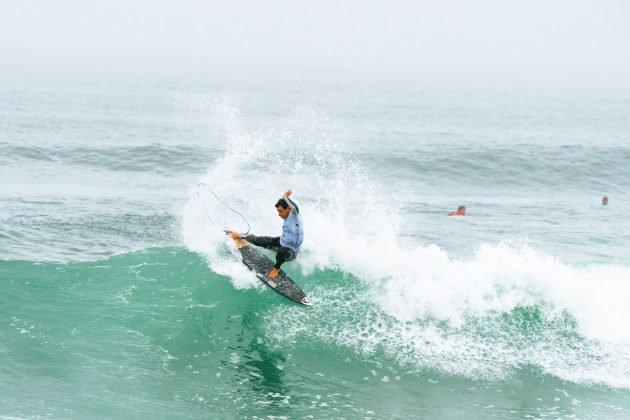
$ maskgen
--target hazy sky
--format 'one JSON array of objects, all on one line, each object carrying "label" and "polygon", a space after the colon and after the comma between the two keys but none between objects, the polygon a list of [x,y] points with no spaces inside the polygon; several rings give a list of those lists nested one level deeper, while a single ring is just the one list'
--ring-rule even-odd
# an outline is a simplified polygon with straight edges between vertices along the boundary
[{"label": "hazy sky", "polygon": [[553,81],[566,79],[598,82],[630,79],[630,1],[622,0],[518,0],[420,0],[416,1],[336,0],[302,1],[298,0],[216,1],[174,0],[0,0],[0,60],[9,66],[26,63],[35,65],[117,67],[210,71],[289,72],[360,75],[373,74],[381,77],[463,79],[505,78],[514,80],[535,79]]}]

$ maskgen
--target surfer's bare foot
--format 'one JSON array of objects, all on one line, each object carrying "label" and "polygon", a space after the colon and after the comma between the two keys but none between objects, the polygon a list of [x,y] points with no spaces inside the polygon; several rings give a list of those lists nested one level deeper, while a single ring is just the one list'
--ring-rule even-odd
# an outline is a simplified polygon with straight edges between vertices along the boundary
[{"label": "surfer's bare foot", "polygon": [[268,277],[272,279],[273,279],[277,277],[279,272],[277,268],[274,267],[268,274]]},{"label": "surfer's bare foot", "polygon": [[238,233],[233,231],[229,231],[227,234],[233,239],[237,239],[241,238],[241,235]]}]

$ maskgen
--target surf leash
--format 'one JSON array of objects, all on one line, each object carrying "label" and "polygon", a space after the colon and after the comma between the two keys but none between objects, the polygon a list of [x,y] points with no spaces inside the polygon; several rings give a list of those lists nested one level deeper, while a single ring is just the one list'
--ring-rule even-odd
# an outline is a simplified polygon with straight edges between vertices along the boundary
[{"label": "surf leash", "polygon": [[202,185],[206,187],[207,191],[211,194],[225,207],[229,210],[236,214],[246,223],[247,227],[247,232],[244,234],[247,235],[250,230],[250,225],[246,218],[240,213],[236,210],[231,207],[226,203],[205,183],[202,182],[197,184],[195,188],[197,189],[196,193],[198,198],[201,202],[209,218],[210,218],[210,213],[208,209],[202,199],[199,193],[198,188]]}]

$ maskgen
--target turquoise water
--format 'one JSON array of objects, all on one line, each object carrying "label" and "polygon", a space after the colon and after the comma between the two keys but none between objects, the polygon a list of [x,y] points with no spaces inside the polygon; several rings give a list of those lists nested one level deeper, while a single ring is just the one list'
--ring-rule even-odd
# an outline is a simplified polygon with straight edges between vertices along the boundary
[{"label": "turquoise water", "polygon": [[[0,279],[2,283],[0,329],[0,416],[7,418],[621,418],[630,417],[630,284],[630,223],[624,218],[630,184],[630,95],[620,92],[585,91],[524,93],[411,88],[311,85],[214,86],[207,81],[35,80],[14,75],[0,82]],[[203,181],[247,217],[255,234],[275,234],[282,225],[272,206],[279,195],[291,186],[305,218],[306,234],[302,255],[285,269],[314,301],[312,309],[292,304],[264,286],[238,262],[237,254],[220,232],[224,226],[243,230],[242,222],[208,199],[203,206],[194,187]],[[468,208],[464,218],[445,217],[461,203]],[[608,207],[600,205],[603,194],[611,197]]]}]

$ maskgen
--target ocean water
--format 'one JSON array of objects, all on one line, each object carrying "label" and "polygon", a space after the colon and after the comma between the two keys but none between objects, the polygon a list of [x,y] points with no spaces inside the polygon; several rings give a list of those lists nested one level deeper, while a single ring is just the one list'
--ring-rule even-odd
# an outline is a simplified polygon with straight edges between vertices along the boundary
[{"label": "ocean water", "polygon": [[[13,74],[0,81],[0,418],[114,418],[445,418],[630,418],[630,221],[630,94],[621,91],[460,89],[305,83],[215,84],[208,80],[39,78]],[[267,288],[243,267],[221,228],[247,229],[243,222],[195,186],[202,182],[245,216],[255,234],[274,235],[282,228],[273,203],[288,188],[292,188],[306,223],[305,243],[298,259],[284,267],[315,303],[311,308],[295,305]],[[445,216],[463,203],[468,215],[455,218]],[[600,204],[604,194],[611,198],[608,207]]]}]

